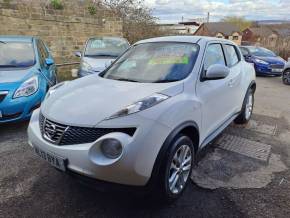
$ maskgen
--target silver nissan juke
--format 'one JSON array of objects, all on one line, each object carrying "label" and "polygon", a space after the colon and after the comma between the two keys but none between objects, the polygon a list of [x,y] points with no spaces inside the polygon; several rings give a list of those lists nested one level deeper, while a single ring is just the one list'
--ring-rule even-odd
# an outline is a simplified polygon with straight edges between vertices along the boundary
[{"label": "silver nissan juke", "polygon": [[28,129],[29,143],[37,154],[58,169],[100,181],[138,187],[152,186],[164,199],[171,200],[178,198],[188,184],[196,154],[218,135],[233,121],[237,123],[246,123],[251,119],[254,103],[254,95],[256,88],[254,67],[245,61],[238,47],[230,41],[221,39],[197,36],[171,36],[144,40],[136,43],[101,74],[87,76],[73,81],[61,83],[50,89],[40,109],[33,113]]}]

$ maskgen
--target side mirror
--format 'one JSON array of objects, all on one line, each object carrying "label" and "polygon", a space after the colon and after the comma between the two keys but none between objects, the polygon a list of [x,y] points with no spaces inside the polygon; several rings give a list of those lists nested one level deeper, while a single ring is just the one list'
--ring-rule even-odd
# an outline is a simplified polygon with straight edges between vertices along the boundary
[{"label": "side mirror", "polygon": [[80,51],[76,51],[75,53],[74,51],[74,55],[77,57],[81,58],[82,57],[82,53]]},{"label": "side mirror", "polygon": [[50,58],[46,58],[45,61],[46,65],[49,66],[53,65],[54,64],[54,60]]},{"label": "side mirror", "polygon": [[230,73],[230,69],[227,67],[223,65],[219,64],[215,64],[211,66],[207,69],[206,74],[206,80],[215,80],[222,79],[226,78],[229,74]]}]

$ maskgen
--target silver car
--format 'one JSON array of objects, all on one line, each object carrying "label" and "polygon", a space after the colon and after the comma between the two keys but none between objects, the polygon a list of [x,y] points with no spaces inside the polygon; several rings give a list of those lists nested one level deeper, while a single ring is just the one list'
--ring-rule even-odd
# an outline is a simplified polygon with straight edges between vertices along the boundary
[{"label": "silver car", "polygon": [[238,47],[229,40],[196,36],[173,36],[145,40],[136,43],[105,71],[97,75],[92,75],[76,80],[59,84],[51,89],[40,109],[34,112],[28,128],[29,142],[37,154],[58,169],[71,173],[107,182],[138,187],[153,187],[157,196],[161,196],[170,201],[179,197],[188,183],[196,154],[200,151],[233,121],[240,124],[247,123],[251,118],[254,102],[254,95],[256,87],[254,67],[245,61]]},{"label": "silver car", "polygon": [[81,58],[80,67],[78,72],[78,76],[81,77],[92,74],[101,72],[111,65],[113,61],[130,47],[129,43],[126,39],[118,37],[95,37],[87,40],[84,50],[81,52],[79,51],[74,53],[76,56]]},{"label": "silver car", "polygon": [[289,85],[290,85],[290,58],[289,56],[288,61],[285,66],[285,68],[282,75],[282,80],[284,84]]}]

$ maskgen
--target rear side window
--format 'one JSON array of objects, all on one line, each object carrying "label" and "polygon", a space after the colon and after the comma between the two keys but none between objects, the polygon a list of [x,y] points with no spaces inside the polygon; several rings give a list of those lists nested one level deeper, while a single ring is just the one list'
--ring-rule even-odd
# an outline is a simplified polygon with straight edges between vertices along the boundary
[{"label": "rear side window", "polygon": [[207,70],[211,65],[218,64],[225,65],[225,60],[221,44],[212,44],[208,46],[206,52],[204,64],[204,69]]},{"label": "rear side window", "polygon": [[227,66],[230,67],[231,67],[235,65],[239,62],[239,57],[236,50],[234,46],[230,45],[224,45],[226,58],[227,62]]}]

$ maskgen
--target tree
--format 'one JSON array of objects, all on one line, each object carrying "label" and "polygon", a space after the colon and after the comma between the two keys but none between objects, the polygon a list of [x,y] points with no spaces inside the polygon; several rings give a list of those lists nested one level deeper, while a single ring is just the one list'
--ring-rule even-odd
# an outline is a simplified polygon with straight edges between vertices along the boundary
[{"label": "tree", "polygon": [[123,24],[123,31],[124,37],[128,39],[131,44],[141,39],[153,37],[163,35],[167,33],[162,32],[156,22],[157,18],[153,16],[150,9],[144,5],[144,0],[101,0],[101,3],[106,7],[113,11],[122,18]]},{"label": "tree", "polygon": [[252,22],[248,20],[243,17],[235,16],[228,16],[222,19],[223,23],[224,22],[232,23],[239,27],[240,31],[246,30],[245,29],[250,27],[252,24]]}]

